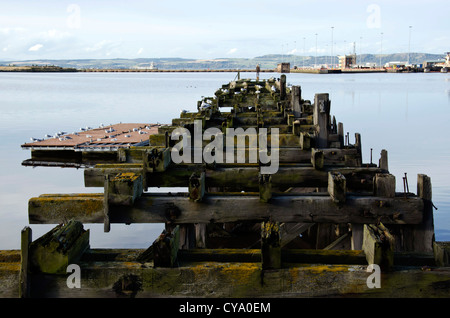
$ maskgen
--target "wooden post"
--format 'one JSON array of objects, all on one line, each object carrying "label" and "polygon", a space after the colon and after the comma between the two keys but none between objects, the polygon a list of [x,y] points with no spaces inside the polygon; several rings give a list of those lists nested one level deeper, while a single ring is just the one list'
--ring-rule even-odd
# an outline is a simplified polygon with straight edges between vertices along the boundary
[{"label": "wooden post", "polygon": [[318,131],[316,138],[316,148],[326,148],[328,145],[328,132],[330,104],[329,98],[329,94],[325,93],[323,94],[316,94],[315,97],[313,117],[313,124],[317,127]]},{"label": "wooden post", "polygon": [[319,170],[323,169],[324,165],[324,154],[322,150],[319,150],[314,148],[312,149],[311,150],[311,162],[314,168],[318,170]]},{"label": "wooden post", "polygon": [[351,226],[351,235],[352,233],[351,242],[351,249],[354,250],[362,250],[363,242],[363,234],[364,224],[352,223]]},{"label": "wooden post", "polygon": [[307,133],[301,132],[299,133],[300,139],[300,147],[302,150],[306,150],[310,149],[311,144],[310,141],[310,135]]},{"label": "wooden post", "polygon": [[417,195],[423,199],[424,205],[424,212],[423,221],[421,224],[414,226],[414,246],[413,248],[415,252],[428,252],[428,253],[433,251],[434,233],[434,221],[433,212],[432,195],[432,191],[431,178],[426,175],[422,174],[418,174],[417,179]]},{"label": "wooden post", "polygon": [[21,232],[21,264],[20,268],[19,289],[19,298],[26,298],[30,296],[30,278],[29,274],[30,270],[30,259],[29,248],[32,241],[32,232],[31,228],[27,226]]},{"label": "wooden post", "polygon": [[382,271],[388,271],[392,269],[394,262],[394,238],[384,226],[385,225],[381,224],[376,225],[372,224],[364,224],[364,230],[363,249],[365,253],[368,264],[375,264],[379,265]]},{"label": "wooden post", "polygon": [[124,205],[131,206],[135,201],[138,198],[142,195],[144,186],[143,183],[143,178],[141,173],[127,172],[123,173],[120,173],[113,177],[114,178],[109,177],[107,189],[104,190],[108,192],[108,200],[109,204],[120,205]]},{"label": "wooden post", "polygon": [[270,174],[259,174],[259,190],[260,202],[269,202],[272,197],[272,193],[271,176]]},{"label": "wooden post", "polygon": [[344,132],[343,123],[339,122],[338,125],[338,127],[337,132],[340,145],[340,148],[343,148],[344,146]]},{"label": "wooden post", "polygon": [[286,74],[285,76],[284,74],[280,76],[280,100],[285,100],[286,98]]},{"label": "wooden post", "polygon": [[395,197],[395,176],[391,174],[387,174],[383,173],[384,174],[377,173],[374,178],[374,196],[393,198]]},{"label": "wooden post", "polygon": [[266,221],[261,223],[261,251],[262,265],[262,269],[277,269],[281,268],[281,255],[280,232],[279,222]]},{"label": "wooden post", "polygon": [[104,232],[108,232],[110,231],[110,227],[109,208],[109,189],[110,177],[109,175],[105,175],[104,186],[104,195],[103,202],[104,222]]},{"label": "wooden post", "polygon": [[176,263],[177,256],[179,247],[179,226],[176,226],[170,233],[165,230],[163,232],[155,241],[152,245],[152,249],[154,262],[154,267],[173,267]]},{"label": "wooden post", "polygon": [[195,247],[198,248],[206,248],[206,236],[207,224],[205,223],[196,223],[198,224],[194,224],[196,241],[195,243],[196,243]]},{"label": "wooden post", "polygon": [[189,179],[189,199],[195,202],[201,202],[203,199],[205,192],[205,172],[199,172],[201,173],[194,172]]},{"label": "wooden post", "polygon": [[300,103],[301,99],[301,90],[300,86],[292,86],[291,89],[291,98],[292,98],[291,102],[294,118],[300,118],[301,116],[301,107]]},{"label": "wooden post", "polygon": [[341,203],[339,204],[345,203],[346,199],[346,178],[339,172],[329,172],[328,175],[328,192],[332,199],[335,203]]},{"label": "wooden post", "polygon": [[384,148],[381,152],[381,156],[379,160],[379,168],[388,172],[388,154],[387,150],[384,150]]}]

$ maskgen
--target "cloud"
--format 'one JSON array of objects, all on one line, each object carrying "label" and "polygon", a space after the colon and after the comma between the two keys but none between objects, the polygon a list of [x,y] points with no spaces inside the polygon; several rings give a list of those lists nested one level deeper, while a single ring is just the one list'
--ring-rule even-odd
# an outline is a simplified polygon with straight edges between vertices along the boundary
[{"label": "cloud", "polygon": [[227,53],[228,54],[233,54],[239,49],[235,48],[230,49]]},{"label": "cloud", "polygon": [[28,49],[28,51],[34,51],[32,52],[37,51],[38,51],[44,46],[41,44],[37,44],[33,46]]}]

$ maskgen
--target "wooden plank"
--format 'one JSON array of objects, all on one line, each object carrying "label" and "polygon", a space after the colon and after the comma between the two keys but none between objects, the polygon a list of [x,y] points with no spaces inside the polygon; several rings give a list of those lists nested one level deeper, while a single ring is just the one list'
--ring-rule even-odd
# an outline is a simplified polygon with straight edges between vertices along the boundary
[{"label": "wooden plank", "polygon": [[[172,217],[175,224],[190,223],[231,222],[248,220],[255,221],[264,221],[271,217],[277,222],[307,223],[326,222],[339,224],[346,223],[375,223],[379,219],[386,224],[419,224],[423,217],[423,200],[416,197],[405,197],[385,198],[366,196],[357,196],[347,195],[345,207],[338,207],[328,195],[324,196],[320,195],[315,196],[294,194],[273,195],[270,203],[260,203],[258,194],[246,193],[219,195],[207,194],[201,204],[190,201],[187,194],[153,194],[145,193],[131,206],[110,206],[110,223],[166,223],[171,217],[169,212],[175,209],[178,213]],[[57,224],[66,218],[74,218],[85,223],[103,223],[103,195],[43,195],[29,200],[29,215],[30,223],[39,224],[50,223]]]}]

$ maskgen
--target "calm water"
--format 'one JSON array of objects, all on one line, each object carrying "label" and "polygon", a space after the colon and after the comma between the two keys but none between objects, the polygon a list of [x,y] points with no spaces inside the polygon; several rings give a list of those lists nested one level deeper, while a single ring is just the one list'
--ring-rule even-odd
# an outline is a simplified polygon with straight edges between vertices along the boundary
[{"label": "calm water", "polygon": [[[196,111],[196,102],[203,96],[211,96],[221,85],[234,79],[234,73],[85,73],[63,74],[0,73],[0,249],[20,249],[20,230],[28,224],[27,204],[30,198],[45,193],[68,193],[103,192],[98,188],[84,188],[83,170],[65,168],[23,167],[20,162],[30,157],[29,151],[20,149],[20,145],[34,137],[39,138],[62,130],[70,132],[77,130],[81,127],[122,122],[170,123],[172,118],[178,117],[181,109]],[[390,172],[396,176],[398,192],[403,190],[402,176],[407,172],[410,190],[416,192],[417,174],[422,173],[431,176],[433,188],[433,201],[438,210],[434,212],[436,239],[442,241],[450,240],[450,137],[448,124],[450,120],[450,74],[345,74],[339,75],[287,74],[288,83],[301,86],[303,98],[314,100],[314,93],[329,93],[332,101],[331,112],[350,134],[352,143],[356,132],[361,132],[364,162],[370,162],[370,149],[373,148],[373,161],[378,162],[380,150],[388,149]],[[86,224],[85,228],[91,229],[91,247],[118,247],[147,248],[164,227],[159,224],[138,224],[126,225],[112,224],[111,233],[104,233],[102,224]],[[34,240],[55,225],[31,225]],[[262,73],[262,78],[279,77],[279,74]],[[243,73],[242,77],[255,77],[250,73]]]}]

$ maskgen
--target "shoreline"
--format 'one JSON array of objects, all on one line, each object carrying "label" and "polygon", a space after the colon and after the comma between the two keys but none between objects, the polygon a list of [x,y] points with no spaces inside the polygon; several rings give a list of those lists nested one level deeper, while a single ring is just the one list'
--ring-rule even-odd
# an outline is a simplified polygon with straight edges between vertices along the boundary
[{"label": "shoreline", "polygon": [[[239,73],[255,73],[256,69],[118,69],[111,68],[105,69],[88,69],[66,68],[55,66],[0,66],[0,72],[28,72],[51,73],[64,73],[71,72],[75,73],[79,72],[90,73],[100,73],[104,72],[109,73],[143,73],[198,73]],[[425,73],[423,69],[409,70],[380,68],[370,69],[320,69],[307,68],[303,69],[291,69],[289,73],[322,74],[344,74],[367,73]],[[274,69],[261,69],[259,73],[278,73],[283,74]],[[442,73],[438,71],[425,72],[428,73]]]}]

